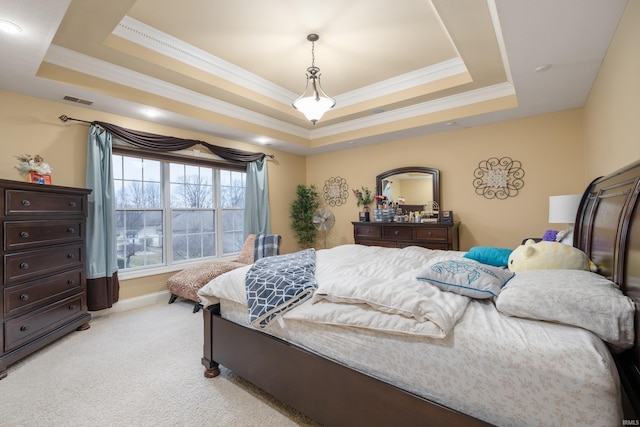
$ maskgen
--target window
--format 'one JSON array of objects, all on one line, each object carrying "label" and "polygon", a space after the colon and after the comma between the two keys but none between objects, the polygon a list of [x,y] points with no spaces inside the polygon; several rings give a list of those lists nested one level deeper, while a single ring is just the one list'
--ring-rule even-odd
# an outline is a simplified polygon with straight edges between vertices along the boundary
[{"label": "window", "polygon": [[139,270],[231,255],[239,252],[244,242],[243,230],[246,172],[171,160],[162,160],[115,154],[113,160],[117,231],[117,252],[119,269],[124,271]]}]

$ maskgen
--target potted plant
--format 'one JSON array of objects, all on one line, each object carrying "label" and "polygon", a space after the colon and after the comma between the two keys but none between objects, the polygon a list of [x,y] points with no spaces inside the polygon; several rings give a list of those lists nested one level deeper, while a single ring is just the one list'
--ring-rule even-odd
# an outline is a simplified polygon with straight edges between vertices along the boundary
[{"label": "potted plant", "polygon": [[300,183],[296,188],[297,198],[291,203],[290,210],[291,225],[296,235],[296,239],[299,246],[304,249],[309,248],[314,246],[317,237],[317,233],[313,223],[313,213],[319,206],[319,195],[314,185],[307,186]]},{"label": "potted plant", "polygon": [[370,221],[369,206],[373,201],[373,196],[370,190],[366,187],[362,187],[361,190],[354,189],[353,192],[357,202],[357,206],[363,206],[363,210],[360,216],[361,221]]}]

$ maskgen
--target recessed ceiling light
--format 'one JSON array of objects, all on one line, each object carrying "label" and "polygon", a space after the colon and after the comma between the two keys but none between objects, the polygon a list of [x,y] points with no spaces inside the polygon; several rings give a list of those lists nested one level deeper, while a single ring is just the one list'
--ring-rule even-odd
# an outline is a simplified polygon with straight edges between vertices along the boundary
[{"label": "recessed ceiling light", "polygon": [[2,31],[11,34],[16,34],[21,32],[23,30],[18,25],[12,22],[6,20],[0,19],[0,31]]},{"label": "recessed ceiling light", "polygon": [[271,145],[270,139],[266,137],[257,137],[255,140],[256,143],[263,145]]},{"label": "recessed ceiling light", "polygon": [[142,111],[146,116],[151,118],[156,117],[160,115],[159,111],[150,109],[146,109]]},{"label": "recessed ceiling light", "polygon": [[540,73],[544,72],[550,69],[553,66],[550,64],[544,64],[539,66],[534,69],[535,72]]}]

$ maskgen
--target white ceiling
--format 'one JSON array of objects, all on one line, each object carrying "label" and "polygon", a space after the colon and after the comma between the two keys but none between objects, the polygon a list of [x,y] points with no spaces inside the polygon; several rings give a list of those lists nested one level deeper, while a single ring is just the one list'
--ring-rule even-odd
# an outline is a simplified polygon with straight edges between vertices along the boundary
[{"label": "white ceiling", "polygon": [[[23,29],[18,35],[0,34],[0,88],[79,106],[85,105],[63,100],[66,95],[93,102],[88,108],[132,117],[304,155],[330,151],[583,106],[625,6],[627,0],[345,0],[304,1],[300,0],[233,0],[109,0],[0,0],[0,19],[12,21]],[[304,74],[311,61],[311,45],[305,38],[310,32],[321,35],[315,46],[315,65],[321,68],[323,89],[338,101],[336,107],[314,126],[289,104],[305,87]],[[552,66],[545,72],[534,71],[544,63]],[[157,114],[153,119],[144,115],[151,110]],[[63,108],[51,114],[66,114]]]}]

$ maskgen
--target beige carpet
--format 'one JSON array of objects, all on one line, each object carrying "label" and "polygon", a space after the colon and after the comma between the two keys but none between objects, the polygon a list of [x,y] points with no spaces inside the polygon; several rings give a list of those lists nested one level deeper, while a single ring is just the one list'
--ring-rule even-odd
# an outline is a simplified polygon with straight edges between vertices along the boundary
[{"label": "beige carpet", "polygon": [[178,301],[173,304],[159,304],[144,308],[95,318],[88,330],[71,334],[11,366],[5,379],[0,381],[0,426],[14,427],[29,426],[188,426],[317,426],[312,421],[267,395],[223,368],[221,376],[211,379],[204,378],[200,360],[202,353],[202,313],[192,314],[192,303]]}]

